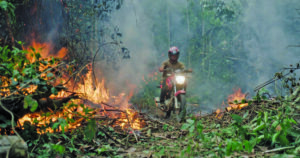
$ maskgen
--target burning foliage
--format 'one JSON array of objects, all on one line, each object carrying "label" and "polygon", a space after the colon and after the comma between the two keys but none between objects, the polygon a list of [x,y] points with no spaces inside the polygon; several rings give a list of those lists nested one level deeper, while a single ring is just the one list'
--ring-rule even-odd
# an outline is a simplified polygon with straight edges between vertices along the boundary
[{"label": "burning foliage", "polygon": [[[29,47],[22,47],[26,51],[20,50],[7,50],[8,54],[17,52],[23,56],[22,61],[16,61],[12,72],[2,68],[3,74],[1,77],[2,82],[1,89],[2,97],[10,97],[14,95],[20,96],[19,103],[16,103],[17,110],[12,110],[18,117],[19,128],[23,128],[24,124],[27,122],[36,126],[38,133],[53,132],[56,130],[63,130],[74,129],[82,124],[85,119],[89,117],[94,117],[96,113],[101,116],[104,116],[115,119],[113,126],[119,126],[124,130],[129,128],[134,130],[142,128],[145,124],[139,117],[138,113],[134,110],[129,108],[128,103],[129,97],[122,99],[123,94],[118,97],[110,96],[109,91],[105,86],[105,79],[98,83],[93,77],[93,71],[90,64],[74,72],[74,65],[70,64],[66,64],[59,59],[66,58],[67,48],[61,48],[58,52],[53,54],[53,47],[51,43],[38,43],[34,39]],[[117,102],[120,104],[111,106],[114,110],[109,110],[107,104],[102,104],[113,99],[124,102]],[[23,103],[26,109],[22,114],[18,112]],[[72,104],[64,105],[72,99],[75,99]],[[2,103],[7,104],[11,103],[4,99]],[[12,102],[17,102],[13,99],[6,99]],[[29,81],[24,78],[34,78]],[[87,73],[82,72],[85,68]],[[9,87],[14,85],[14,89]],[[48,56],[53,55],[52,57]]]},{"label": "burning foliage", "polygon": [[[248,104],[247,102],[246,104],[246,98],[247,94],[243,94],[241,91],[241,88],[237,88],[239,89],[234,89],[234,93],[228,96],[227,101],[228,105],[229,106],[225,108],[226,111],[237,110],[239,110],[249,105]],[[221,109],[217,109],[216,112],[216,117],[220,119],[222,118],[223,114],[223,113]],[[223,105],[225,105],[224,102]]]}]

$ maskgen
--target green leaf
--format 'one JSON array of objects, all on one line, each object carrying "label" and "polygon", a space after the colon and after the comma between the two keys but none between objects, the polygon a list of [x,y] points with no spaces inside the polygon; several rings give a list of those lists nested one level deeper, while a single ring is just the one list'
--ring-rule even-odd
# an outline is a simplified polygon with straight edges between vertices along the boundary
[{"label": "green leaf", "polygon": [[189,129],[189,132],[192,133],[194,131],[195,127],[193,124]]},{"label": "green leaf", "polygon": [[40,81],[38,78],[34,78],[32,81],[32,83],[37,85],[38,83],[39,85]]},{"label": "green leaf", "polygon": [[279,136],[279,141],[281,145],[288,145],[289,144],[289,140],[287,139],[286,135],[282,134]]},{"label": "green leaf", "polygon": [[13,71],[13,75],[14,77],[18,75],[19,75],[19,71],[14,69]]},{"label": "green leaf", "polygon": [[276,133],[272,136],[272,144],[276,143],[279,136],[281,132],[280,131]]},{"label": "green leaf", "polygon": [[54,77],[53,73],[47,73],[47,77],[50,78],[50,77]]},{"label": "green leaf", "polygon": [[242,123],[243,119],[241,116],[234,114],[231,115],[231,116],[238,124]]},{"label": "green leaf", "polygon": [[243,115],[243,119],[247,118],[247,117],[249,113],[249,111],[248,111]]},{"label": "green leaf", "polygon": [[227,156],[231,155],[232,151],[231,148],[232,150],[232,140],[228,140],[227,142],[226,149],[226,154]]},{"label": "green leaf", "polygon": [[94,119],[90,119],[92,120],[89,120],[87,125],[85,129],[85,137],[90,141],[95,137],[96,133],[96,129],[97,125],[96,124],[96,120]]},{"label": "green leaf", "polygon": [[278,122],[277,120],[273,122],[271,126],[271,128],[275,129],[279,124],[279,120]]},{"label": "green leaf", "polygon": [[60,123],[58,122],[57,122],[53,124],[52,129],[58,129],[58,127]]},{"label": "green leaf", "polygon": [[63,118],[58,118],[58,120],[60,124],[63,135],[65,131],[65,127],[67,126],[67,123],[65,119]]},{"label": "green leaf", "polygon": [[108,149],[101,147],[103,148],[99,148],[95,150],[97,151],[99,155],[103,152],[104,152]]},{"label": "green leaf", "polygon": [[245,148],[246,151],[248,151],[248,153],[251,153],[252,149],[250,144],[248,140],[244,140],[243,144]]},{"label": "green leaf", "polygon": [[57,89],[54,87],[51,88],[51,93],[55,95],[59,94],[58,93]]},{"label": "green leaf", "polygon": [[104,138],[105,134],[103,132],[99,131],[97,135],[103,136]]},{"label": "green leaf", "polygon": [[16,82],[14,78],[11,78],[11,80],[12,84],[10,85],[15,86],[19,83],[17,80]]},{"label": "green leaf", "polygon": [[263,123],[259,125],[253,129],[253,132],[257,132],[260,131],[265,128],[266,124],[264,123]]},{"label": "green leaf", "polygon": [[63,154],[65,151],[65,147],[61,145],[54,144],[52,148],[56,151],[60,153],[61,154]]},{"label": "green leaf", "polygon": [[99,153],[97,154],[101,154],[103,152],[110,150],[112,150],[112,147],[109,145],[102,145],[102,147],[95,150]]},{"label": "green leaf", "polygon": [[193,125],[195,121],[191,119],[187,119],[187,123],[191,125],[192,123]]},{"label": "green leaf", "polygon": [[33,100],[32,103],[30,111],[33,112],[35,112],[38,106],[38,104],[36,100]]},{"label": "green leaf", "polygon": [[7,9],[8,3],[5,1],[0,1],[0,8],[2,8],[5,12]]},{"label": "green leaf", "polygon": [[5,122],[4,124],[0,124],[0,128],[4,128],[8,127],[8,126]]},{"label": "green leaf", "polygon": [[264,112],[264,120],[266,124],[268,121],[268,112]]},{"label": "green leaf", "polygon": [[191,126],[189,124],[185,123],[184,123],[181,128],[181,130],[186,130]]},{"label": "green leaf", "polygon": [[30,96],[32,95],[27,95],[26,97],[25,95],[24,102],[24,107],[26,110],[29,106],[30,108],[31,106],[30,111],[33,112],[37,109],[38,105],[37,101]]},{"label": "green leaf", "polygon": [[297,122],[292,118],[288,120],[290,121],[290,122],[294,124],[297,124]]},{"label": "green leaf", "polygon": [[166,131],[168,130],[168,125],[166,124],[163,125],[163,130]]}]

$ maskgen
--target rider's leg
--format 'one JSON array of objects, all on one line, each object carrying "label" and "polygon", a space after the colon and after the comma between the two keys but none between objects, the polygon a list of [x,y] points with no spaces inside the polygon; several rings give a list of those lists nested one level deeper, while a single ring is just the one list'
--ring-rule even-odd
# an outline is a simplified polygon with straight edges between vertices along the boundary
[{"label": "rider's leg", "polygon": [[163,104],[164,104],[165,98],[167,94],[167,89],[166,82],[164,79],[162,82],[162,87],[160,97],[160,103]]}]

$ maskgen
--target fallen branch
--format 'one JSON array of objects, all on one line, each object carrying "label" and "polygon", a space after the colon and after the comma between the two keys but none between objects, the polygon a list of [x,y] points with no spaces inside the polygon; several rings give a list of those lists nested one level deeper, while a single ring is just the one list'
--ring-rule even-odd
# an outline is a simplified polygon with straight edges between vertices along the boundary
[{"label": "fallen branch", "polygon": [[19,150],[14,148],[16,148],[20,146],[25,146],[25,150],[24,153],[23,153],[22,152],[21,155],[23,154],[23,156],[26,155],[27,155],[28,158],[29,156],[27,152],[27,148],[26,150],[27,145],[26,143],[15,129],[14,126],[14,117],[13,113],[4,106],[3,105],[1,101],[0,99],[0,106],[7,112],[11,115],[11,123],[12,129],[17,136],[19,140],[16,141],[10,144],[10,146],[7,151],[6,156],[6,158],[9,158],[10,152],[13,151],[13,154],[20,154],[19,152],[15,153],[16,151],[13,150]]},{"label": "fallen branch", "polygon": [[113,108],[117,108],[113,106],[103,102],[100,103],[102,104]]},{"label": "fallen branch", "polygon": [[155,119],[148,115],[144,113],[142,114],[146,116],[150,119],[151,119],[151,121],[160,123],[161,124],[168,125],[169,127],[173,127],[175,130],[175,127],[167,123],[159,121],[160,120]]},{"label": "fallen branch", "polygon": [[106,109],[104,110],[100,110],[99,112],[113,111],[117,112],[121,112],[126,113],[126,112],[119,109]]},{"label": "fallen branch", "polygon": [[106,131],[101,128],[97,128],[102,132],[110,139],[114,141],[114,142],[123,146],[125,146],[125,145],[111,137]]},{"label": "fallen branch", "polygon": [[133,134],[137,142],[139,142],[134,130],[132,129],[131,122],[128,116],[128,114],[126,111],[126,117],[128,121],[129,126],[131,127],[129,128]]},{"label": "fallen branch", "polygon": [[264,153],[276,152],[284,150],[291,149],[295,148],[295,146],[291,146],[287,147],[283,147],[270,150],[265,151]]}]

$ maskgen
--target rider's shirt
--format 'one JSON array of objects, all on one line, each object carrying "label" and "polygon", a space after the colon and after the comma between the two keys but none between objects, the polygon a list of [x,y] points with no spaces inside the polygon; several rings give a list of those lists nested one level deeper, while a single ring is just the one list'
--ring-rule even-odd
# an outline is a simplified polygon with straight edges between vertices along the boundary
[{"label": "rider's shirt", "polygon": [[[175,63],[171,63],[170,60],[167,60],[162,63],[161,68],[165,69],[168,68],[175,70],[179,69],[183,69],[185,68],[183,63],[182,63],[178,61]],[[166,78],[167,72],[163,72],[163,78]]]}]

